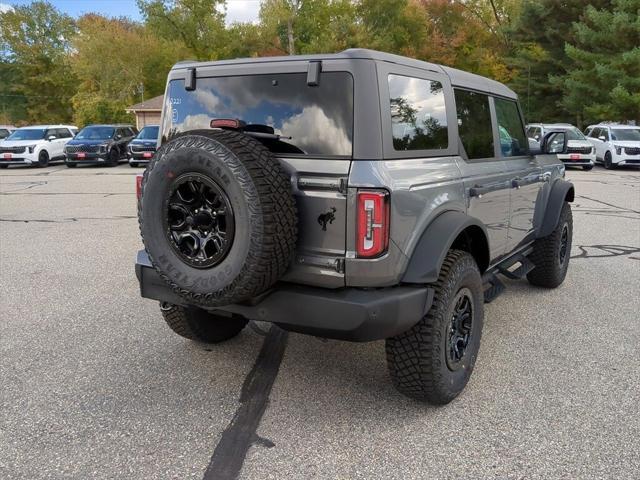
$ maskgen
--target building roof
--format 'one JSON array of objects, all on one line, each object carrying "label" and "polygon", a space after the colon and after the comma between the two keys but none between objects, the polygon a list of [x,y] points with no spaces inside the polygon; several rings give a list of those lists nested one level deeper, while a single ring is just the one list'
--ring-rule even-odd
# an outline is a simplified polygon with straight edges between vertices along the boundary
[{"label": "building roof", "polygon": [[134,113],[140,111],[155,111],[159,112],[162,110],[164,95],[160,95],[155,97],[134,105],[127,108],[126,111]]}]

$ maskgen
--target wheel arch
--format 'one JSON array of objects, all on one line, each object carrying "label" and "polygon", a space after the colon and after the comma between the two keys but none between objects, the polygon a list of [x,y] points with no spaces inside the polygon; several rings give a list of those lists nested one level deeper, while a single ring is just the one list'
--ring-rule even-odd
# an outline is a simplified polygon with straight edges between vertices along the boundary
[{"label": "wheel arch", "polygon": [[575,199],[575,189],[572,183],[563,179],[559,179],[554,182],[550,191],[542,224],[537,234],[537,238],[547,237],[554,230],[558,222],[564,202],[573,202]]},{"label": "wheel arch", "polygon": [[424,230],[412,254],[402,279],[403,283],[423,284],[436,282],[443,263],[448,252],[453,248],[467,251],[474,257],[481,273],[485,271],[489,264],[490,260],[488,237],[485,226],[477,219],[459,211],[446,211],[434,219]]}]

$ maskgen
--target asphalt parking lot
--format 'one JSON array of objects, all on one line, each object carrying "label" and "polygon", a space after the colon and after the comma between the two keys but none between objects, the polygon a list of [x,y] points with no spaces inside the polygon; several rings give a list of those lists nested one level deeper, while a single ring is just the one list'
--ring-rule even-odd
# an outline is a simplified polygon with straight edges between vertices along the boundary
[{"label": "asphalt parking lot", "polygon": [[571,264],[565,284],[554,292],[530,287],[526,282],[508,282],[508,291],[487,307],[482,346],[474,375],[464,393],[448,406],[435,408],[406,399],[393,389],[386,370],[383,343],[353,344],[273,331],[265,336],[265,325],[255,325],[227,343],[214,347],[184,340],[166,328],[155,302],[140,298],[133,268],[135,253],[141,247],[135,211],[134,170],[125,165],[115,168],[11,168],[0,173],[0,479],[74,478],[148,479],[225,478],[238,470],[244,479],[375,478],[638,478],[640,462],[640,170],[568,171],[578,193],[573,207],[575,230]]}]

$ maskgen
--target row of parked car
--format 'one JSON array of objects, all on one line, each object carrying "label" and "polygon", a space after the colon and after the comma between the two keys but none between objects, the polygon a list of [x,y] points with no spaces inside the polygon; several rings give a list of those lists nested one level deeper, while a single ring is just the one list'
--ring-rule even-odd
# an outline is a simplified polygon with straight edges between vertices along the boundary
[{"label": "row of parked car", "polygon": [[108,125],[89,125],[79,131],[77,127],[70,125],[41,125],[18,128],[0,125],[0,168],[7,168],[11,165],[31,165],[45,167],[51,162],[61,160],[70,168],[85,164],[116,166],[122,161],[127,161],[131,167],[145,166],[155,153],[159,127],[155,125],[147,125],[139,131],[131,125],[118,124]]},{"label": "row of parked car", "polygon": [[567,132],[568,152],[557,157],[567,165],[574,166],[580,166],[585,170],[591,170],[595,163],[602,163],[606,169],[610,169],[619,166],[631,165],[640,166],[640,126],[634,126],[607,122],[589,126],[584,133],[574,126],[569,124],[533,124],[527,125],[527,135],[529,139],[530,147],[539,147],[539,141],[550,131],[562,130]]}]

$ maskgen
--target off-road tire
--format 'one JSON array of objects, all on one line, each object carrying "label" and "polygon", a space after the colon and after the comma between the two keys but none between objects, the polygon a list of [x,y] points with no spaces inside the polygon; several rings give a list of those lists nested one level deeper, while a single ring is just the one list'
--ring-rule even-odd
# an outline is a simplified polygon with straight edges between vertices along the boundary
[{"label": "off-road tire", "polygon": [[238,315],[228,316],[216,315],[201,309],[193,307],[184,307],[172,305],[161,305],[161,311],[165,321],[170,328],[176,333],[184,338],[207,343],[219,343],[232,338],[238,335],[248,322],[246,318]]},{"label": "off-road tire", "polygon": [[614,166],[612,162],[612,158],[611,151],[610,153],[609,151],[605,153],[604,159],[603,161],[605,169],[612,169],[615,167]]},{"label": "off-road tire", "polygon": [[[259,141],[238,132],[219,130],[196,130],[178,136],[163,145],[153,157],[143,174],[141,207],[138,214],[142,238],[154,268],[173,291],[186,300],[188,304],[212,307],[236,303],[255,297],[269,288],[285,273],[294,257],[297,234],[297,213],[289,178],[276,158]],[[193,173],[206,176],[220,187],[228,197],[236,220],[234,238],[229,251],[219,264],[203,269],[188,265],[175,252],[168,241],[161,209],[174,178]]]},{"label": "off-road tire", "polygon": [[593,166],[591,165],[587,165],[582,167],[584,171],[589,171],[593,169]]},{"label": "off-road tire", "polygon": [[49,164],[49,157],[48,153],[44,150],[43,150],[39,153],[38,158],[38,162],[37,166],[41,168],[47,167]]},{"label": "off-road tire", "polygon": [[[556,288],[564,281],[569,265],[573,231],[572,214],[569,202],[564,202],[558,222],[557,226],[551,234],[536,241],[533,246],[533,252],[529,255],[529,259],[534,263],[535,268],[527,274],[528,281],[533,285],[548,288]],[[565,226],[567,229],[567,243],[565,247],[564,260],[560,262],[560,251],[563,241],[563,233]]]},{"label": "off-road tire", "polygon": [[[418,400],[434,404],[447,404],[460,394],[470,378],[478,355],[484,315],[484,300],[482,280],[477,264],[469,253],[458,250],[451,250],[444,260],[437,282],[432,285],[434,289],[434,297],[432,306],[422,319],[408,331],[386,340],[386,352],[388,368],[394,385],[401,393]],[[450,333],[453,304],[456,297],[464,288],[472,293],[473,317],[468,345],[457,369],[451,370],[447,356],[449,352],[447,346]]]}]

